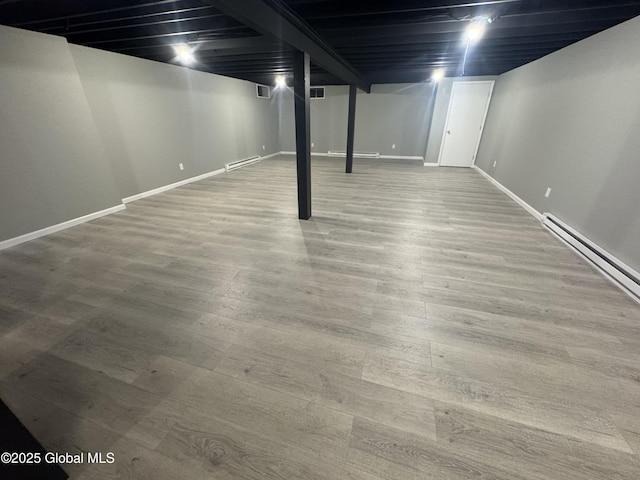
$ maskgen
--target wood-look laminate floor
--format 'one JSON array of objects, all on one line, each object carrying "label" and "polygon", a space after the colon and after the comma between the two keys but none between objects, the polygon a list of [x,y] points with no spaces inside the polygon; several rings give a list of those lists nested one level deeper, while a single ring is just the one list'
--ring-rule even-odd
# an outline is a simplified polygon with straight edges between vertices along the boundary
[{"label": "wood-look laminate floor", "polygon": [[356,160],[354,174],[344,175],[342,160],[313,159],[313,219],[297,220],[295,162],[291,157],[273,159],[129,204],[128,210],[0,252],[0,395],[48,450],[63,452],[115,452],[114,465],[65,465],[72,478],[227,479],[410,479],[601,480],[640,479],[640,308],[582,261],[475,171],[467,169],[427,169],[415,164]]}]

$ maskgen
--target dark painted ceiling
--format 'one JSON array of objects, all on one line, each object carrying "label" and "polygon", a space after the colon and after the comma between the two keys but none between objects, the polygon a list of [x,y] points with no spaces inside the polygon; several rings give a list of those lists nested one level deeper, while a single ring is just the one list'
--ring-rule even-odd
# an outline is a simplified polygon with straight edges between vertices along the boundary
[{"label": "dark painted ceiling", "polygon": [[[467,76],[500,74],[534,60],[640,14],[640,1],[607,0],[503,0],[481,1],[444,0],[430,1],[406,0],[377,1],[341,0],[264,0],[271,5],[278,4],[293,11],[330,45],[338,54],[371,83],[425,82],[435,68],[444,68],[449,76],[463,75]],[[173,45],[187,43],[195,47],[197,63],[190,68],[273,85],[276,74],[291,75],[292,56],[289,47],[270,36],[263,36],[213,7],[205,0],[140,1],[122,0],[0,0],[0,23],[66,37],[72,43],[169,63],[176,63]],[[471,22],[481,18],[486,25],[485,35],[465,53],[464,31]],[[312,84],[344,83],[315,65],[312,69]]]}]

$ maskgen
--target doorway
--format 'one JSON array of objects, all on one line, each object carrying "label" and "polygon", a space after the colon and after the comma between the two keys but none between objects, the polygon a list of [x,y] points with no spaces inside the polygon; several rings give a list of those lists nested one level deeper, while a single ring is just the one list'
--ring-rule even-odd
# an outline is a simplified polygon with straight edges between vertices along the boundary
[{"label": "doorway", "polygon": [[470,167],[474,165],[494,85],[494,81],[482,81],[480,82],[454,82],[452,90],[438,162],[439,166],[456,167]]}]

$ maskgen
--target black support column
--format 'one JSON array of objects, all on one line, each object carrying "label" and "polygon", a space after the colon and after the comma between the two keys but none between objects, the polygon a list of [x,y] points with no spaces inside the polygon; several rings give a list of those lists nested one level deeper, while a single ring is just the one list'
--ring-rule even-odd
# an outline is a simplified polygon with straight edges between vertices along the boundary
[{"label": "black support column", "polygon": [[355,125],[355,115],[357,92],[357,88],[355,84],[350,84],[349,91],[348,121],[347,143],[346,152],[346,173],[351,173],[353,164],[354,141]]},{"label": "black support column", "polygon": [[300,51],[294,51],[294,83],[296,146],[298,201],[299,219],[309,219],[311,215],[311,174],[310,131],[310,57],[307,53]]}]

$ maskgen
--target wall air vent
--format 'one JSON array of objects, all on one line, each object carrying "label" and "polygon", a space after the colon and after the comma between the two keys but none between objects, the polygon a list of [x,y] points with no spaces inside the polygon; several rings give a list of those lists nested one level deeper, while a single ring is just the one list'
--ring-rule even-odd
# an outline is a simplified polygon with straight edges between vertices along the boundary
[{"label": "wall air vent", "polygon": [[545,227],[593,265],[631,297],[640,302],[640,274],[623,263],[610,253],[595,244],[578,232],[551,214],[549,213],[544,213],[542,223]]},{"label": "wall air vent", "polygon": [[325,98],[325,87],[310,87],[310,98],[313,99],[321,99]]},{"label": "wall air vent", "polygon": [[266,98],[266,99],[270,98],[270,87],[265,85],[256,84],[256,89],[257,97],[260,98]]},{"label": "wall air vent", "polygon": [[246,166],[259,162],[261,158],[260,156],[254,156],[248,158],[229,163],[225,164],[225,171],[227,172]]}]

